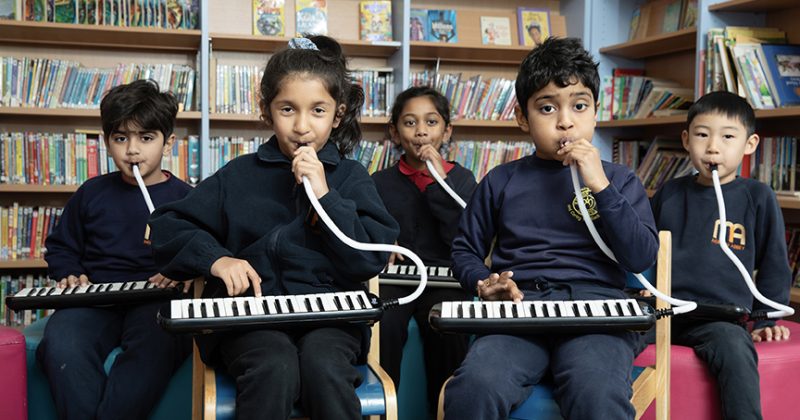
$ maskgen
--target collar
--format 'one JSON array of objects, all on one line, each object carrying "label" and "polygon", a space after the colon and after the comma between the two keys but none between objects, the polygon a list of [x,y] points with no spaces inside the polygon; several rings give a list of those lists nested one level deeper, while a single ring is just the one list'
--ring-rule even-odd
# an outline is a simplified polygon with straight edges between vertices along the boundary
[{"label": "collar", "polygon": [[[428,185],[432,184],[435,180],[429,173],[427,169],[417,170],[405,162],[405,155],[399,160],[398,167],[399,171],[410,179],[420,191],[425,191]],[[447,174],[453,169],[455,165],[442,159],[443,168]]]},{"label": "collar", "polygon": [[[274,134],[268,141],[260,146],[256,152],[258,159],[270,163],[291,163],[291,159],[283,154],[278,145],[278,140]],[[341,162],[341,158],[337,146],[329,141],[317,153],[318,159],[324,164],[335,166]]]}]

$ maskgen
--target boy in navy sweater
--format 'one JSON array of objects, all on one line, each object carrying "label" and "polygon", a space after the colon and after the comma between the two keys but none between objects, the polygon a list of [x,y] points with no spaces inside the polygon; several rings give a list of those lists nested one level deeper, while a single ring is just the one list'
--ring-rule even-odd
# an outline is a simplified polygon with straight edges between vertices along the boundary
[{"label": "boy in navy sweater", "polygon": [[[45,242],[49,275],[62,287],[87,284],[149,280],[166,288],[178,285],[159,274],[145,238],[149,211],[132,172],[132,165],[137,164],[155,206],[185,197],[191,187],[160,167],[162,156],[170,151],[175,138],[173,127],[178,108],[176,99],[170,93],[161,93],[154,82],[142,80],[112,88],[101,103],[101,116],[106,145],[119,171],[87,180],[67,202],[61,219]],[[161,396],[174,370],[186,354],[181,347],[189,341],[164,332],[155,322],[160,303],[61,309],[50,317],[37,352],[37,358],[49,380],[59,419],[145,419]],[[107,377],[103,368],[106,357],[116,347],[123,347]]]},{"label": "boy in navy sweater", "polygon": [[[463,214],[453,246],[454,271],[464,287],[485,300],[563,300],[624,298],[625,270],[639,273],[655,263],[658,245],[657,233],[645,190],[634,174],[626,167],[602,161],[597,150],[592,144],[599,79],[596,64],[577,39],[549,38],[524,58],[515,85],[519,105],[516,109],[517,123],[536,145],[535,154],[497,167],[482,180]],[[523,402],[549,369],[555,381],[555,392],[563,417],[570,419],[605,418],[622,419],[634,417],[634,408],[630,402],[632,361],[641,347],[639,337],[631,332],[576,335],[486,335],[476,338],[464,362],[446,387],[444,409],[447,418],[507,419],[511,409]],[[576,165],[584,185],[581,193],[596,226],[620,262],[616,263],[604,255],[582,221],[572,187],[569,165]],[[488,254],[491,268],[483,263]]]},{"label": "boy in navy sweater", "polygon": [[[782,214],[774,193],[769,186],[755,180],[737,177],[737,169],[744,156],[755,152],[759,141],[755,128],[755,117],[751,106],[742,98],[729,92],[713,92],[702,97],[689,109],[688,128],[682,132],[682,141],[698,174],[671,180],[662,187],[651,201],[658,228],[672,231],[674,240],[673,251],[672,293],[675,297],[706,303],[729,304],[756,310],[769,309],[760,302],[755,301],[741,274],[719,247],[719,216],[710,166],[717,165],[727,216],[726,239],[730,248],[750,273],[758,272],[756,286],[764,296],[779,303],[788,304],[791,281]],[[674,343],[693,347],[697,355],[707,362],[718,383],[724,418],[751,419],[761,418],[757,355],[752,342],[789,339],[789,330],[770,320],[756,321],[749,336],[745,326],[723,321],[693,321],[690,317],[677,317],[673,320],[672,333]]]}]

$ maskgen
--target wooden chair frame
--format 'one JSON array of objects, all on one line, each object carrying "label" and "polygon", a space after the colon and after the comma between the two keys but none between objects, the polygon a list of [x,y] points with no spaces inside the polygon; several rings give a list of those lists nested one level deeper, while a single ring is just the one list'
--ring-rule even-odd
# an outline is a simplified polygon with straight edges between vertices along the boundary
[{"label": "wooden chair frame", "polygon": [[[192,419],[197,420],[216,420],[216,397],[217,393],[215,372],[213,368],[204,364],[201,358],[197,345],[193,343],[192,412]],[[397,404],[396,389],[392,380],[379,364],[379,333],[379,323],[373,325],[367,364],[380,380],[384,390],[385,412],[384,416],[369,416],[371,420],[376,420],[381,417],[387,420],[397,420]],[[195,281],[195,297],[200,299],[205,281]],[[369,280],[369,288],[370,292],[377,294],[378,288],[378,277]]]},{"label": "wooden chair frame", "polygon": [[[656,365],[646,367],[632,384],[633,394],[631,401],[636,411],[636,420],[640,419],[651,403],[655,400],[656,420],[666,420],[670,418],[670,411],[669,407],[671,326],[670,317],[665,317],[656,321]],[[671,291],[671,271],[672,254],[671,231],[659,231],[659,249],[657,263],[657,276],[656,287],[663,293],[669,295]],[[444,393],[449,377],[440,390],[437,413],[437,420],[444,420]],[[657,309],[666,308],[667,304],[659,299],[657,303]]]}]

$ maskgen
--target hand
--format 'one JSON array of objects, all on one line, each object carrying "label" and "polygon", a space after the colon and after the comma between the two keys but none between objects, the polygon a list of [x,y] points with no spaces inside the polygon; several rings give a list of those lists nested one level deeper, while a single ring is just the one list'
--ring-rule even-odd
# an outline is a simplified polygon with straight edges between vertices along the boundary
[{"label": "hand", "polygon": [[62,278],[57,284],[57,287],[63,289],[68,287],[79,286],[85,286],[91,284],[88,278],[85,274],[81,274],[79,277],[74,275],[70,275],[66,278]]},{"label": "hand", "polygon": [[318,199],[325,195],[329,190],[327,184],[323,165],[318,158],[315,150],[309,146],[304,146],[297,149],[293,154],[292,169],[298,184],[302,184],[302,179],[304,175],[308,178],[316,198]]},{"label": "hand", "polygon": [[607,178],[603,169],[598,149],[585,139],[581,139],[576,141],[568,142],[556,152],[564,157],[563,164],[566,165],[576,164],[579,172],[584,183],[593,193],[598,193],[607,187],[610,183]]},{"label": "hand", "polygon": [[639,291],[639,296],[646,297],[652,297],[653,295],[650,291],[646,289],[643,289]]},{"label": "hand", "polygon": [[224,282],[229,296],[237,296],[242,294],[252,285],[256,298],[261,296],[260,278],[256,271],[251,266],[248,261],[230,257],[221,257],[212,264],[211,269],[211,274],[219,278]]},{"label": "hand", "polygon": [[182,282],[182,292],[187,293],[192,283],[192,280],[183,282],[175,281],[165,277],[161,273],[157,273],[149,278],[148,281],[151,283],[156,284],[158,288],[174,288],[179,286]]},{"label": "hand", "polygon": [[[390,265],[394,265],[395,261],[405,261],[405,257],[401,254],[396,252],[392,252],[389,258],[388,264]],[[398,246],[397,241],[395,241],[393,245]]]},{"label": "hand", "polygon": [[777,341],[788,340],[790,336],[790,330],[784,326],[775,325],[777,326],[754,329],[751,333],[751,335],[753,342],[769,341]]},{"label": "hand", "polygon": [[514,281],[512,280],[513,272],[506,271],[499,274],[493,273],[486,279],[478,281],[477,291],[478,297],[484,300],[511,300],[517,302],[521,302],[524,297],[523,293],[519,289]]},{"label": "hand", "polygon": [[447,176],[442,164],[442,158],[438,151],[434,146],[430,144],[426,144],[420,148],[419,153],[419,159],[423,161],[429,161],[442,179],[445,179]]}]

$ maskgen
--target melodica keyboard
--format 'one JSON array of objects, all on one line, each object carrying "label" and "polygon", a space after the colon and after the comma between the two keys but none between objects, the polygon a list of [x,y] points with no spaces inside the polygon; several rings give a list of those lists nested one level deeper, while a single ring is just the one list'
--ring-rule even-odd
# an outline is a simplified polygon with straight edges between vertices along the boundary
[{"label": "melodica keyboard", "polygon": [[[378,276],[379,280],[379,284],[409,286],[418,286],[420,278],[417,265],[388,265]],[[449,267],[437,266],[428,266],[428,277],[426,287],[461,288],[460,284],[453,276],[453,272]]]},{"label": "melodica keyboard", "polygon": [[168,307],[166,304],[158,314],[159,323],[167,330],[173,332],[210,332],[237,329],[309,327],[353,324],[364,323],[371,324],[380,319],[383,312],[381,303],[377,297],[362,291],[349,291],[332,293],[275,296],[189,299],[173,300]]},{"label": "melodica keyboard", "polygon": [[14,295],[6,298],[6,305],[13,310],[40,309],[60,309],[74,307],[105,306],[119,304],[142,303],[150,301],[167,300],[177,297],[182,291],[178,288],[159,288],[154,284],[146,281],[99,283],[82,286],[76,286],[64,288],[52,287],[36,287],[23,289]]},{"label": "melodica keyboard", "polygon": [[541,301],[448,301],[434,305],[429,314],[429,320],[433,328],[441,332],[491,334],[507,334],[520,335],[542,333],[576,333],[599,332],[617,330],[647,330],[655,323],[656,317],[654,310],[648,305],[633,299],[613,299],[609,300]]}]

